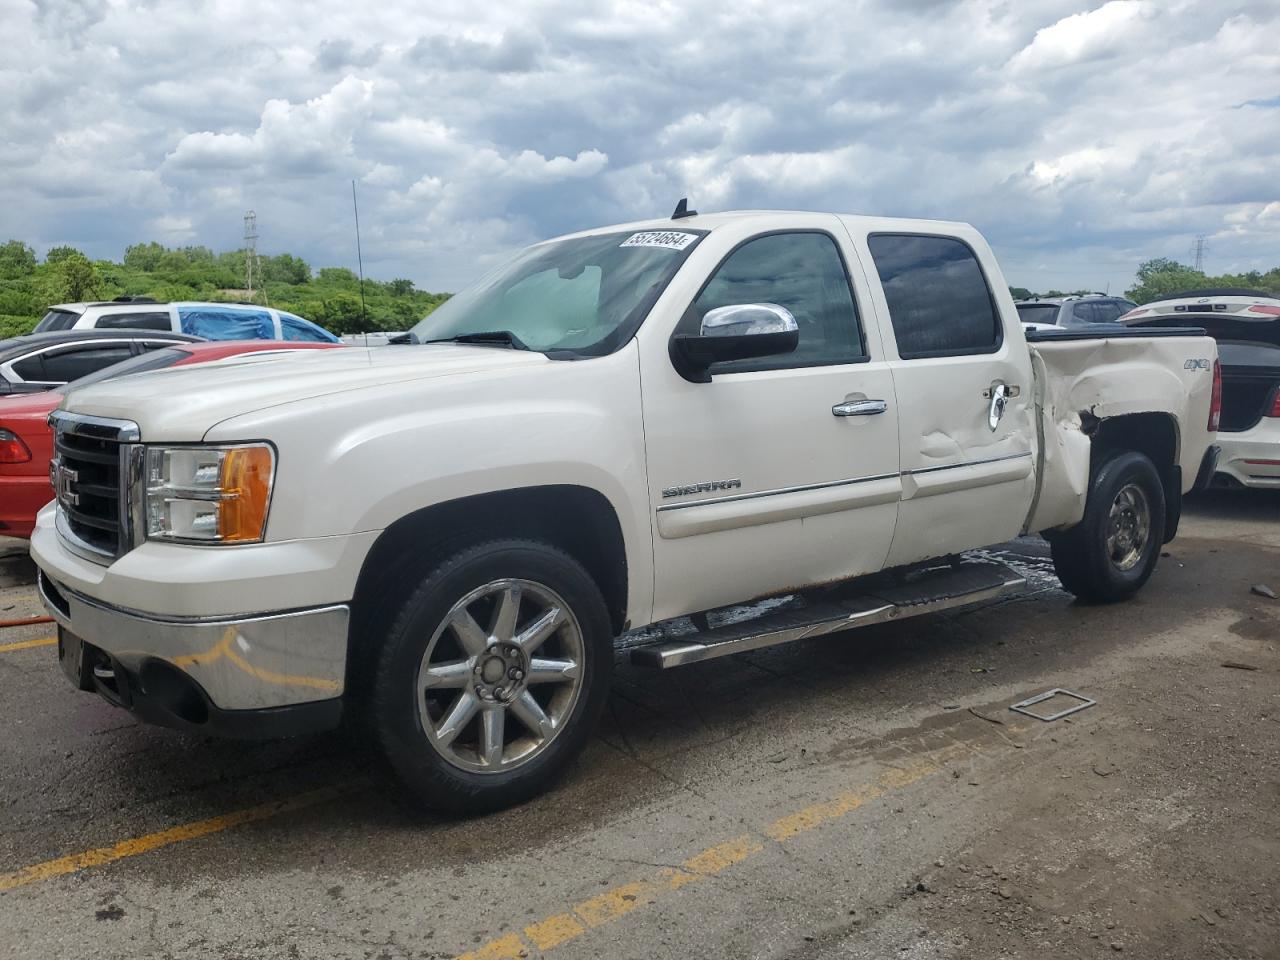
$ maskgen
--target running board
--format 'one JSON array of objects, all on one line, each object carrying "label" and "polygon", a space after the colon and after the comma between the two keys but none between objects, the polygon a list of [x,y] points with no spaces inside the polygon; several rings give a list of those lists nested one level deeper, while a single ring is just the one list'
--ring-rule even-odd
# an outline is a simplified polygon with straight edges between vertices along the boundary
[{"label": "running board", "polygon": [[1017,591],[1027,584],[1024,577],[1004,564],[981,561],[967,561],[956,564],[914,570],[904,575],[879,575],[850,583],[838,598],[772,612],[753,619],[630,648],[632,664],[663,669],[806,639],[845,630],[913,617],[995,598]]}]

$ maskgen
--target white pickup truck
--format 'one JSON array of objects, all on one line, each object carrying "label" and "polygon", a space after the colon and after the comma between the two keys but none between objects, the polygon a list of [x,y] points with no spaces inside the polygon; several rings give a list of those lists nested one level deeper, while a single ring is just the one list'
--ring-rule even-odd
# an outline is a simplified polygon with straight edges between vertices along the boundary
[{"label": "white pickup truck", "polygon": [[[1196,331],[1069,330],[1026,337],[998,264],[980,234],[967,224],[805,213],[752,212],[697,215],[590,230],[530,247],[427,316],[403,345],[294,354],[138,375],[72,392],[56,414],[55,502],[41,512],[31,543],[45,604],[59,625],[59,656],[71,681],[161,724],[255,738],[329,728],[350,717],[423,804],[469,813],[517,802],[546,788],[580,749],[606,700],[619,635],[649,626],[625,645],[634,663],[663,668],[973,602],[1020,586],[1014,570],[957,556],[1032,531],[1046,534],[1063,585],[1083,599],[1121,600],[1145,583],[1178,523],[1182,494],[1214,470],[1216,344]],[[760,597],[791,597],[745,623],[716,611]]]}]

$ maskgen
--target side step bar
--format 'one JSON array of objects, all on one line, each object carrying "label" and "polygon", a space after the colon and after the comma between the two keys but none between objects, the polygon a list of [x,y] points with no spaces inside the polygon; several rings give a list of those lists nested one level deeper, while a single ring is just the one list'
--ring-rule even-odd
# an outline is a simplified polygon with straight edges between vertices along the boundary
[{"label": "side step bar", "polygon": [[901,576],[880,575],[851,582],[833,599],[785,609],[748,620],[630,648],[632,664],[663,669],[811,638],[835,632],[926,614],[1003,596],[1025,587],[1026,579],[1005,564],[982,561],[965,561],[958,564],[917,569]]}]

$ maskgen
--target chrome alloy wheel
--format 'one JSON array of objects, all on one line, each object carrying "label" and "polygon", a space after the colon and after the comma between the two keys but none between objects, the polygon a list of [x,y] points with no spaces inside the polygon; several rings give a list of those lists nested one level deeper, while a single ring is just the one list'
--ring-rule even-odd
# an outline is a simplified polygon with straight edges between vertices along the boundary
[{"label": "chrome alloy wheel", "polygon": [[1106,538],[1106,549],[1111,562],[1118,570],[1125,571],[1132,569],[1139,563],[1146,549],[1151,527],[1150,506],[1145,492],[1137,484],[1127,484],[1118,493],[1110,508]]},{"label": "chrome alloy wheel", "polygon": [[544,585],[521,579],[502,579],[482,585],[456,602],[433,634],[419,666],[415,688],[421,725],[432,747],[450,764],[473,773],[505,773],[527,762],[545,750],[564,727],[575,706],[583,684],[584,644],[580,623],[563,599]]}]

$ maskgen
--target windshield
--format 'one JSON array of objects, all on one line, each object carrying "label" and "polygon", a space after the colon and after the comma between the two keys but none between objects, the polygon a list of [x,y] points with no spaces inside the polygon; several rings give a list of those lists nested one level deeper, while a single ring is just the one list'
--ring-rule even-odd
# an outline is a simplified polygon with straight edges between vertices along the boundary
[{"label": "windshield", "polygon": [[508,331],[521,343],[534,351],[590,356],[608,354],[630,339],[650,308],[705,232],[686,230],[606,233],[551,242],[528,248],[437,308],[411,330],[419,342],[443,340],[474,334]]},{"label": "windshield", "polygon": [[1024,323],[1033,323],[1054,324],[1060,307],[1055,304],[1016,304],[1020,320]]},{"label": "windshield", "polygon": [[35,327],[35,332],[55,331],[71,329],[79,318],[80,314],[71,311],[54,309],[48,311]]}]

